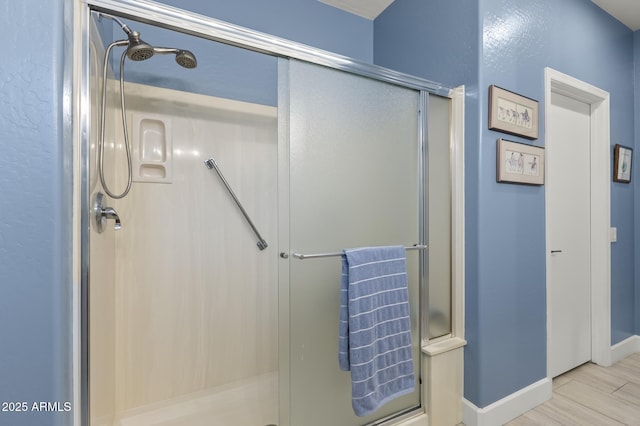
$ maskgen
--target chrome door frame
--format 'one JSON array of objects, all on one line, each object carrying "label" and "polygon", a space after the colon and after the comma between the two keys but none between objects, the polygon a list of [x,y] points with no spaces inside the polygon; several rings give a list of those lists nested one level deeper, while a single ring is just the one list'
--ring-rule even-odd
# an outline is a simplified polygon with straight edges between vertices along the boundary
[{"label": "chrome door frame", "polygon": [[[427,140],[428,136],[427,117],[428,96],[432,94],[452,99],[456,96],[455,90],[438,83],[267,34],[187,11],[148,0],[75,0],[73,13],[68,13],[65,19],[68,27],[72,27],[74,53],[72,58],[65,58],[65,66],[73,68],[73,88],[67,113],[73,116],[74,150],[74,204],[79,212],[75,219],[74,232],[74,246],[76,253],[73,267],[81,285],[74,287],[74,399],[80,408],[80,415],[76,414],[74,421],[75,425],[89,425],[89,333],[88,329],[89,311],[88,289],[89,285],[89,227],[90,199],[88,178],[89,164],[87,145],[90,131],[89,78],[89,24],[91,11],[99,11],[142,22],[151,25],[282,58],[300,60],[420,91],[419,143],[422,154],[420,158],[420,216],[419,244],[425,244],[428,238],[426,225],[428,196],[427,191]],[[421,256],[421,281],[420,286],[421,302],[421,344],[425,343],[428,304],[425,296],[427,292],[426,249]]]}]

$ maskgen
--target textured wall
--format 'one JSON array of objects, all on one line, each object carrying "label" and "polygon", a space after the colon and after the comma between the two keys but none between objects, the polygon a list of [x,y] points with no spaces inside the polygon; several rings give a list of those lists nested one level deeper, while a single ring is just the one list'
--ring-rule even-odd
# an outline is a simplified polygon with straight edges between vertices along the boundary
[{"label": "textured wall", "polygon": [[[483,374],[479,378],[477,399],[484,406],[546,375],[545,305],[544,188],[523,189],[494,183],[495,140],[501,133],[489,131],[484,127],[479,160],[487,165],[480,174],[481,213],[487,213],[480,223],[482,245],[478,248],[485,258],[480,269],[479,284],[486,288],[480,309],[491,312],[480,331],[483,349],[478,363],[467,368],[482,367]],[[579,0],[562,1],[538,0],[516,5],[506,0],[484,0],[481,12],[484,21],[481,88],[495,84],[544,102],[543,68],[548,66],[611,92],[611,144],[633,145],[633,87],[632,74],[633,42],[632,32],[592,3]],[[634,334],[634,248],[633,185],[611,183],[611,224],[618,228],[618,242],[611,246],[611,321],[612,345]],[[519,230],[519,242],[515,243],[496,237],[500,229]],[[541,108],[540,137],[534,144],[544,144],[544,108]],[[509,378],[501,383],[492,384],[491,378],[498,376]],[[483,109],[481,123],[487,123],[487,111]],[[480,92],[484,97],[480,104],[487,105],[487,92]],[[506,254],[502,247],[513,247]],[[515,274],[521,278],[515,281],[510,279]],[[505,359],[500,359],[500,353],[506,353]],[[501,336],[513,336],[506,340]]]},{"label": "textured wall", "polygon": [[[634,68],[634,98],[635,102],[634,117],[635,130],[634,147],[640,146],[640,121],[638,117],[640,113],[640,31],[634,32],[634,54],[633,58]],[[640,335],[640,267],[635,267],[635,333]],[[640,211],[640,185],[635,184],[634,213],[634,217],[636,217],[636,213]],[[635,230],[635,248],[640,247],[640,226],[636,223]],[[640,177],[640,168],[635,165],[633,173],[635,183]],[[640,264],[640,249],[635,249],[635,265]],[[634,160],[638,159],[639,150],[635,150],[636,155]]]},{"label": "textured wall", "polygon": [[[62,116],[63,0],[44,1],[27,0],[18,2],[1,2],[0,7],[0,36],[4,41],[4,60],[0,61],[0,204],[2,212],[0,219],[0,372],[0,402],[27,402],[27,412],[0,412],[0,424],[16,426],[25,425],[69,425],[69,414],[54,412],[33,412],[33,402],[65,402],[71,400],[70,382],[71,346],[69,253],[71,212],[65,178]],[[25,28],[38,28],[25,36]]]},{"label": "textured wall", "polygon": [[162,0],[161,3],[177,7],[266,33],[358,59],[370,63],[373,56],[373,22],[330,6],[315,0],[281,0],[275,1],[253,0],[245,0],[206,2],[199,0]]},{"label": "textured wall", "polygon": [[[426,6],[420,2],[396,2],[375,22],[376,62],[450,84],[470,84],[474,90],[467,96],[466,159],[467,188],[466,249],[466,336],[469,343],[465,349],[465,397],[479,407],[484,407],[546,376],[545,188],[497,184],[495,176],[495,140],[505,135],[487,129],[488,85],[495,84],[540,101],[540,138],[532,143],[544,146],[544,67],[549,66],[611,92],[611,142],[633,146],[633,86],[632,75],[633,33],[589,1],[582,0],[513,2],[509,0],[480,0],[477,6],[471,6],[462,1],[448,6],[439,1]],[[612,245],[612,344],[635,333],[634,314],[634,248],[633,185],[611,184],[612,226],[618,227],[618,243]],[[481,30],[474,41],[459,37],[458,31],[469,33],[475,15],[479,18]],[[393,16],[395,27],[384,22]],[[477,74],[470,76],[477,62]],[[408,52],[402,58],[396,51]],[[511,140],[524,141],[514,135]]]},{"label": "textured wall", "polygon": [[[0,2],[0,37],[5,40],[4,59],[0,63],[0,187],[2,213],[0,220],[0,401],[26,401],[30,410],[33,402],[65,402],[71,400],[71,287],[71,218],[72,214],[69,151],[72,143],[64,134],[64,126],[70,123],[63,115],[63,77],[64,55],[71,54],[64,40],[64,6],[72,6],[74,2],[59,0],[26,0],[15,2]],[[372,22],[344,13],[313,0],[291,1],[269,10],[265,2],[216,2],[215,11],[225,11],[217,17],[367,60],[372,56]],[[69,413],[50,412],[8,413],[0,411],[0,424],[13,426],[32,425],[67,425],[72,422]],[[192,7],[212,6],[205,2],[190,1]],[[185,2],[175,2],[178,6],[190,8]],[[37,29],[25,35],[25,29]]]},{"label": "textured wall", "polygon": [[[420,0],[404,0],[395,2],[376,19],[374,25],[374,58],[376,64],[439,82],[450,87],[465,85],[465,215],[466,321],[465,325],[468,344],[465,348],[465,358],[477,360],[479,356],[479,328],[481,324],[478,300],[480,295],[477,278],[481,254],[478,249],[479,239],[479,177],[480,170],[479,153],[480,123],[479,86],[480,42],[482,31],[479,15],[479,3],[462,0],[427,2]],[[481,370],[473,367],[465,372],[465,385],[477,383]]]},{"label": "textured wall", "polygon": [[[447,39],[418,23],[416,37],[389,48],[410,52],[416,61],[402,62],[396,68],[451,85],[465,83],[471,89],[467,98],[467,127],[467,339],[465,380],[466,398],[482,407],[538,379],[545,375],[543,219],[544,201],[543,189],[513,189],[495,183],[495,133],[486,130],[486,89],[489,84],[499,84],[537,99],[543,100],[542,68],[548,65],[612,92],[612,142],[633,145],[632,33],[586,0],[535,0],[521,4],[503,0],[482,0],[478,2],[436,2],[446,15],[454,13],[444,3],[458,6],[459,19],[443,29],[455,43],[450,46],[453,53],[468,59],[458,62],[455,57],[443,62],[446,68],[439,70],[437,63],[422,66],[419,61],[430,53],[420,43],[432,37],[446,45]],[[62,131],[62,0],[18,2],[3,2],[0,6],[0,36],[9,41],[5,47],[5,60],[0,62],[0,149],[0,190],[2,195],[0,225],[0,325],[0,400],[57,401],[69,400],[69,292],[70,188],[66,181]],[[262,2],[216,4],[216,17],[366,60],[371,59],[370,21],[322,10],[310,0],[305,11],[297,2],[288,1],[289,9],[264,10]],[[640,329],[640,319],[633,324],[634,233],[633,200],[634,185],[612,185],[612,224],[618,227],[619,243],[612,245],[612,334],[614,343]],[[0,423],[13,425],[68,424],[64,414],[51,413],[9,414],[0,412]],[[526,228],[531,245],[509,243],[508,258],[495,233],[505,226]],[[531,278],[514,284],[495,271],[507,262],[533,274]],[[520,19],[523,31],[502,40],[487,30],[513,19]],[[398,17],[398,24],[415,21],[413,14],[429,19],[428,11],[417,10]],[[391,68],[397,58],[386,61],[376,49],[376,61]],[[192,9],[205,14],[206,2],[191,1]],[[336,31],[336,26],[359,28],[354,35]],[[482,20],[485,38],[473,34],[478,32],[477,16]],[[405,0],[393,4],[420,6],[422,2]],[[22,36],[26,24],[39,29]],[[324,29],[315,23],[323,15]],[[471,38],[456,37],[461,31]],[[354,50],[344,48],[353,42]]]},{"label": "textured wall", "polygon": [[[155,57],[143,62],[126,61],[125,78],[129,81],[215,96],[269,105],[277,105],[277,59],[272,56],[252,52],[130,21],[129,26],[140,32],[143,39],[152,45],[178,47],[193,51],[198,59],[198,68],[187,71],[175,65],[172,56]],[[261,0],[244,0],[233,2],[220,2],[212,3],[192,0],[184,1],[165,1],[163,3],[270,34],[289,39],[321,49],[352,57],[364,62],[372,62],[373,52],[373,22],[345,12],[315,0],[290,0],[275,2],[265,2]],[[118,48],[114,54],[117,66],[122,49]],[[113,36],[123,38],[124,34],[116,27]]]}]

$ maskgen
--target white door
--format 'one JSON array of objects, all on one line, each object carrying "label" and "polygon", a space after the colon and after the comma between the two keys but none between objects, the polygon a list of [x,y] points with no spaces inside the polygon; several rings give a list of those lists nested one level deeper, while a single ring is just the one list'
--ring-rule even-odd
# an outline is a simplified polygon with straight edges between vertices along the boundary
[{"label": "white door", "polygon": [[590,204],[590,105],[557,93],[551,93],[551,109],[548,114],[547,171],[547,240],[548,294],[549,326],[548,371],[549,377],[554,377],[591,360],[591,294],[590,271],[590,223],[591,219]]}]

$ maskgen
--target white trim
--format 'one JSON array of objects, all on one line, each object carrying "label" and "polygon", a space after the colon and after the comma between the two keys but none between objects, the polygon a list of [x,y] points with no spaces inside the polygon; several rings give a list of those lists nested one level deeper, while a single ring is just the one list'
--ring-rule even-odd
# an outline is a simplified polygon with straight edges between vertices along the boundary
[{"label": "white trim", "polygon": [[623,341],[611,346],[611,364],[614,364],[632,354],[640,352],[640,336],[635,335],[628,338]]},{"label": "white trim", "polygon": [[465,209],[464,198],[465,190],[464,183],[465,179],[464,168],[464,109],[465,87],[460,85],[449,92],[452,107],[451,118],[451,153],[450,153],[452,173],[452,265],[452,333],[454,337],[465,340],[464,316],[465,308],[464,302],[465,296],[465,259],[464,254],[465,242]]},{"label": "white trim", "polygon": [[544,378],[488,406],[483,408],[479,408],[467,400],[463,398],[463,423],[467,426],[489,426],[502,425],[550,399],[552,396],[552,380],[548,378]]},{"label": "white trim", "polygon": [[435,343],[431,343],[422,347],[422,351],[425,355],[432,356],[436,356],[456,349],[462,347],[466,346],[467,342],[466,340],[456,337],[449,337],[449,338],[439,341]]},{"label": "white trim", "polygon": [[[611,365],[611,333],[610,294],[611,284],[610,237],[609,233],[610,225],[610,108],[609,93],[598,88],[550,68],[545,68],[545,123],[549,123],[549,113],[551,106],[551,93],[558,93],[591,105],[591,231],[591,266],[590,270],[591,280],[591,358],[593,362],[605,366]],[[547,311],[547,351],[549,351],[549,331],[552,325],[548,309]],[[547,267],[547,300],[549,300],[549,268]],[[547,126],[546,133],[546,145],[549,146],[549,130]],[[550,242],[549,227],[546,231],[546,242]],[[547,246],[547,266],[551,248]]]},{"label": "white trim", "polygon": [[423,369],[426,373],[423,380],[423,393],[424,409],[429,418],[430,425],[456,425],[462,421],[463,373],[464,340],[454,338],[430,346],[430,348],[423,348]]}]

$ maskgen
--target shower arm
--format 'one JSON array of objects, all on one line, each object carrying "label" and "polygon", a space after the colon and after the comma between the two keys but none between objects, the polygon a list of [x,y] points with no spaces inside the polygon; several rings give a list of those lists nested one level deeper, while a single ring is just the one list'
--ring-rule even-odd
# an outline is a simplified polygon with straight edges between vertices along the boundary
[{"label": "shower arm", "polygon": [[218,166],[213,158],[210,158],[204,162],[207,168],[215,170],[225,186],[227,190],[232,197],[239,208],[244,217],[254,232],[258,239],[257,245],[260,250],[263,250],[268,247],[267,243],[263,238],[249,217],[247,213],[237,197],[220,170]]}]

